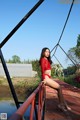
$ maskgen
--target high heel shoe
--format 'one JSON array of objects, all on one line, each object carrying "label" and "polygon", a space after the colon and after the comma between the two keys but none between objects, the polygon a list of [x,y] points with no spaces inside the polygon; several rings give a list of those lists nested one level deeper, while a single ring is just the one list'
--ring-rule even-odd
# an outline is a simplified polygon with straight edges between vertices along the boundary
[{"label": "high heel shoe", "polygon": [[67,106],[63,105],[60,105],[59,103],[58,108],[64,112],[68,112],[66,111],[71,110],[71,108]]},{"label": "high heel shoe", "polygon": [[66,112],[67,112],[67,110],[64,105],[60,105],[59,103],[58,107],[61,111]]},{"label": "high heel shoe", "polygon": [[65,105],[66,109],[70,111],[72,109],[70,107],[66,105],[66,107]]}]

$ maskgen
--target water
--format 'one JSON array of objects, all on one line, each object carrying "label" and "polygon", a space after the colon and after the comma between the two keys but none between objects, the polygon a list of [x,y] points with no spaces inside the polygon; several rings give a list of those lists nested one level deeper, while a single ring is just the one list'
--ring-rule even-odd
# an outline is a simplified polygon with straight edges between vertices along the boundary
[{"label": "water", "polygon": [[[7,118],[8,118],[15,112],[16,112],[17,109],[13,101],[0,101],[0,114],[3,113],[7,113]],[[30,105],[24,115],[25,120],[29,120],[30,110],[31,106]]]}]

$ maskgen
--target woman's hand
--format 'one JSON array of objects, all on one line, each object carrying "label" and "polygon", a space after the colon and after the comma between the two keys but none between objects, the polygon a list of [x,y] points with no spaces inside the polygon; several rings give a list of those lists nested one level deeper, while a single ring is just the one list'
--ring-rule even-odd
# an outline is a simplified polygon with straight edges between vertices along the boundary
[{"label": "woman's hand", "polygon": [[45,79],[41,82],[45,85],[46,84],[46,80]]}]

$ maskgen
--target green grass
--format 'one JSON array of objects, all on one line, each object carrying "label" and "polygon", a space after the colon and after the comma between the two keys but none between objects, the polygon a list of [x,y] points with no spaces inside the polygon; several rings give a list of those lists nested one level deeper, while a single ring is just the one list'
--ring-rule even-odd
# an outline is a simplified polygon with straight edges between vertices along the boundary
[{"label": "green grass", "polygon": [[[30,78],[28,77],[26,78],[12,78],[12,82],[17,95],[19,99],[23,99],[24,100],[28,97],[29,97],[30,94],[36,89],[40,82],[40,78],[38,77],[32,78],[34,77]],[[1,78],[0,76],[0,82],[1,88],[0,86],[0,91],[4,91],[3,92],[5,91],[6,94],[4,96],[4,93],[1,93],[0,96],[1,99],[5,99],[6,98],[7,100],[10,94],[8,93],[10,93],[9,89],[8,85],[9,86],[6,78]]]}]

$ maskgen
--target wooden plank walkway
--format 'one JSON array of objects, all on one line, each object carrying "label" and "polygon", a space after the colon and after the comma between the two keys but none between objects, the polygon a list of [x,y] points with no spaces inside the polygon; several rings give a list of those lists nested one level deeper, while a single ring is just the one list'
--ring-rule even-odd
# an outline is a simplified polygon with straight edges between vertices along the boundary
[{"label": "wooden plank walkway", "polygon": [[62,87],[62,89],[63,95],[69,107],[71,107],[71,111],[65,112],[65,113],[60,110],[57,106],[59,102],[58,101],[57,95],[57,91],[47,86],[46,87],[46,101],[45,120],[80,120],[80,89],[79,89],[68,84],[63,82],[64,81],[56,80]]}]

